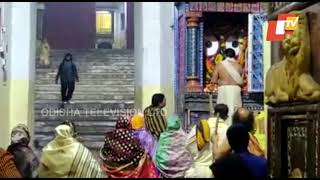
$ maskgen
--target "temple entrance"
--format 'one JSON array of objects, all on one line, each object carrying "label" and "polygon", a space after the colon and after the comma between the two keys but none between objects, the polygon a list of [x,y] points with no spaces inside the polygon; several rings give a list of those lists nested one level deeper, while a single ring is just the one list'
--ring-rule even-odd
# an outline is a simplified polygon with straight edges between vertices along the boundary
[{"label": "temple entrance", "polygon": [[96,8],[95,6],[96,12],[96,48],[101,49],[126,49],[126,16],[127,12],[126,11],[126,2],[96,2]]},{"label": "temple entrance", "polygon": [[[248,20],[249,16],[248,13],[227,13],[212,12],[203,14],[204,24],[204,65],[205,69],[203,73],[204,88],[204,92],[217,92],[217,87],[210,83],[215,66],[220,63],[225,59],[224,51],[229,48],[232,48],[236,53],[236,59],[242,66],[245,70],[245,77],[244,82],[247,82],[247,68],[248,60],[247,56],[248,48]],[[247,93],[247,83],[243,87],[243,91]]]}]

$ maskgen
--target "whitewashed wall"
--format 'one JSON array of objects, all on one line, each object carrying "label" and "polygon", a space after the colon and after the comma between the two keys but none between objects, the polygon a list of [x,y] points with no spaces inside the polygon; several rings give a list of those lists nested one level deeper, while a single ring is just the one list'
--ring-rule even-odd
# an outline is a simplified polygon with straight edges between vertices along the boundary
[{"label": "whitewashed wall", "polygon": [[136,108],[143,109],[151,104],[151,98],[154,93],[164,93],[167,98],[167,105],[166,109],[169,115],[173,113],[174,109],[174,53],[174,44],[173,30],[170,25],[173,25],[173,18],[174,6],[173,2],[137,2],[134,9],[135,17],[134,21],[135,25],[134,31],[135,33],[135,58],[136,72]]}]

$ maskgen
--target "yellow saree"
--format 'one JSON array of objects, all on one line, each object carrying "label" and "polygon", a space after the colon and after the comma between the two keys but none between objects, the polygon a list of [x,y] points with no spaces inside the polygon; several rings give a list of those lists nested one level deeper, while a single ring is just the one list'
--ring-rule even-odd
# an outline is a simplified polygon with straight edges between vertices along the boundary
[{"label": "yellow saree", "polygon": [[[229,128],[223,120],[219,120],[216,118],[218,117],[213,117],[203,121],[207,121],[209,130],[207,130],[208,135],[206,136],[210,136],[210,141],[205,144],[202,149],[198,149],[197,146],[198,143],[197,132],[198,131],[196,126],[194,126],[188,134],[187,141],[187,147],[186,145],[187,150],[191,153],[193,158],[193,162],[191,168],[186,171],[185,177],[188,178],[212,178],[213,176],[212,172],[209,167],[214,161],[214,155],[213,150],[215,146],[218,146],[222,143],[218,140],[225,138],[226,129]],[[217,132],[216,130],[216,126],[217,120],[218,122],[218,127]],[[216,132],[218,133],[216,135],[215,132]]]},{"label": "yellow saree", "polygon": [[55,129],[56,133],[55,139],[50,142],[43,150],[42,156],[40,161],[41,163],[39,169],[39,178],[100,178],[105,177],[97,161],[93,157],[90,151],[75,139],[72,137],[73,133],[70,127],[66,125],[60,125]]}]

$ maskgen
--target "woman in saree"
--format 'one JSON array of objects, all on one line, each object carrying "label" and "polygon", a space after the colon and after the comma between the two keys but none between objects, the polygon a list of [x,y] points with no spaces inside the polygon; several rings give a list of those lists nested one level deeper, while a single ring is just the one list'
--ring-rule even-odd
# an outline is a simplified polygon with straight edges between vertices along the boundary
[{"label": "woman in saree", "polygon": [[114,178],[158,178],[159,176],[156,168],[150,157],[141,145],[138,139],[134,137],[134,133],[131,127],[130,120],[126,117],[120,117],[116,124],[115,130],[106,133],[105,143],[100,152],[100,156],[103,161],[102,169],[109,177]]},{"label": "woman in saree", "polygon": [[186,172],[185,177],[188,178],[212,178],[213,176],[211,169],[210,171],[210,166],[213,162],[214,159],[212,150],[214,145],[213,143],[214,141],[214,131],[213,127],[211,130],[208,120],[204,119],[200,120],[198,124],[193,127],[188,135],[187,140],[187,149],[191,154],[193,158],[193,162],[191,167]]},{"label": "woman in saree", "polygon": [[65,123],[55,128],[55,132],[56,136],[43,150],[40,162],[39,175],[40,178],[99,178],[106,177],[100,167],[100,166],[91,153],[87,148],[77,141],[75,137],[74,138],[75,132],[72,130],[75,128],[70,125],[66,125],[69,123]]},{"label": "woman in saree", "polygon": [[218,148],[221,143],[220,139],[226,136],[226,132],[228,128],[228,125],[226,121],[228,118],[228,106],[224,104],[217,104],[214,108],[214,113],[212,118],[211,116],[208,120],[204,119],[199,121],[191,130],[188,134],[187,143],[187,147],[188,151],[192,154],[193,160],[192,166],[186,173],[185,178],[212,178],[213,176],[212,172],[210,167],[214,160],[215,155],[214,150]]},{"label": "woman in saree", "polygon": [[181,128],[181,124],[180,119],[176,116],[170,116],[168,119],[167,126],[166,130],[161,134],[159,140],[156,153],[156,160],[155,158],[156,165],[161,174],[165,178],[177,178],[181,177],[181,178],[185,176],[185,171],[191,167],[192,159],[191,154],[187,151],[186,146],[186,141],[187,135]]},{"label": "woman in saree", "polygon": [[147,152],[152,159],[154,160],[156,149],[157,143],[155,139],[146,129],[144,125],[144,119],[143,114],[135,114],[131,119],[131,126],[133,130],[135,139],[136,138],[139,139],[139,140],[141,144]]}]

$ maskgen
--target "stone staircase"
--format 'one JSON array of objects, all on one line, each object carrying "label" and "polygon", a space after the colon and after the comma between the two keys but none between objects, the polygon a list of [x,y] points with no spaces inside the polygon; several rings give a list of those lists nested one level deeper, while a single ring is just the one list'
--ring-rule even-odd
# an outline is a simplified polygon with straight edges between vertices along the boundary
[{"label": "stone staircase", "polygon": [[[122,115],[127,112],[133,112],[134,102],[134,59],[132,50],[120,50],[91,49],[87,50],[54,50],[51,54],[51,64],[49,68],[36,67],[34,112],[35,120],[35,143],[35,147],[40,150],[54,137],[54,128],[66,119],[75,122],[79,136],[79,141],[94,152],[97,152],[104,142],[104,136],[106,132],[114,128],[116,120]],[[72,100],[75,104],[66,105],[64,109],[60,109],[61,100],[60,91],[60,84],[55,84],[55,77],[57,73],[57,69],[66,52],[70,52],[73,54],[74,62],[77,66],[80,82],[76,86]]]}]

